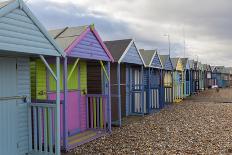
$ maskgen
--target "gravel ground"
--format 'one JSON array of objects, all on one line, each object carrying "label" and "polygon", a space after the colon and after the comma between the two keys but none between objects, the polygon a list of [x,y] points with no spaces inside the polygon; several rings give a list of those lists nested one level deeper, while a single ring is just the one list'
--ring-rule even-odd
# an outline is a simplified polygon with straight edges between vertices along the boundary
[{"label": "gravel ground", "polygon": [[[126,122],[122,128],[113,128],[112,134],[98,139],[87,144],[81,146],[72,151],[78,154],[228,154],[232,153],[232,103],[228,103],[202,102],[187,100],[182,103],[169,106],[157,113],[143,117],[131,117],[124,120]],[[231,94],[232,89],[226,89],[216,94],[222,98],[224,96],[230,99],[226,94]],[[215,91],[206,91],[204,97],[206,98],[212,96],[215,98]],[[195,96],[196,99],[199,96]],[[232,94],[231,99],[232,101]]]}]

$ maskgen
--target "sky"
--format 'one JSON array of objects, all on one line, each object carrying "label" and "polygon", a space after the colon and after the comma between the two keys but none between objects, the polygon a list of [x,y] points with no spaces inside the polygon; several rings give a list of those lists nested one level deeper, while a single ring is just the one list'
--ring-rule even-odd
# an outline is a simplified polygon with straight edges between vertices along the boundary
[{"label": "sky", "polygon": [[131,38],[135,39],[138,47],[145,49],[157,49],[160,54],[168,54],[168,40],[167,33],[170,37],[171,49],[171,56],[189,57],[192,59],[199,60],[203,63],[208,63],[212,65],[219,65],[232,66],[232,29],[232,0],[28,0],[30,1],[25,0],[31,10],[47,29],[59,28],[67,26],[76,26],[94,24],[103,40],[111,40]]}]

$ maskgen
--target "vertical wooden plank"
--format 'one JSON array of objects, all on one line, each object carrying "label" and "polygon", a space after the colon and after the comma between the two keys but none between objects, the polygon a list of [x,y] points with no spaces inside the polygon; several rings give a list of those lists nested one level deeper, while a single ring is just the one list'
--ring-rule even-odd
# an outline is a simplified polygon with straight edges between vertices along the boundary
[{"label": "vertical wooden plank", "polygon": [[94,120],[93,115],[93,97],[90,97],[90,121],[91,127],[92,129],[94,125],[93,120],[94,122],[93,118]]},{"label": "vertical wooden plank", "polygon": [[100,127],[103,128],[104,120],[103,107],[103,97],[101,97],[100,100]]},{"label": "vertical wooden plank", "polygon": [[118,63],[117,66],[117,76],[118,90],[118,117],[119,125],[121,128],[121,116],[122,118],[121,111],[121,70],[120,63]]},{"label": "vertical wooden plank", "polygon": [[44,142],[44,152],[48,152],[47,147],[48,149],[47,144],[48,146],[47,139],[48,141],[47,137],[48,139],[47,134],[48,133],[47,126],[47,108],[43,108],[44,117],[43,115],[44,121],[44,140],[43,138]]},{"label": "vertical wooden plank", "polygon": [[78,107],[79,119],[80,117],[78,124],[79,122],[79,128],[81,132],[81,122],[82,124],[81,120],[82,122],[81,108],[81,65],[79,62],[78,67],[78,77],[77,75],[78,79],[77,78],[78,82],[78,88],[79,94],[78,99],[77,103],[78,101],[77,105],[78,103]]},{"label": "vertical wooden plank", "polygon": [[103,101],[102,99],[103,105],[104,119],[104,128],[107,129],[106,127],[107,117],[107,112],[106,101],[105,96]]},{"label": "vertical wooden plank", "polygon": [[[148,84],[147,82],[148,89],[147,87],[148,91],[147,90],[148,94],[148,101],[145,101],[148,102],[148,107],[149,108],[148,111],[149,113],[153,100],[152,101],[151,90],[151,79],[152,81],[151,76],[151,72],[153,69],[151,71],[151,68],[148,68],[148,79],[147,77],[148,81]],[[147,104],[147,103],[144,103],[146,104]]]},{"label": "vertical wooden plank", "polygon": [[42,152],[42,140],[43,136],[42,129],[43,128],[42,121],[42,110],[39,106],[38,111],[38,128],[39,134],[38,132],[39,144],[39,152]]},{"label": "vertical wooden plank", "polygon": [[53,122],[52,124],[53,120],[52,122],[53,115],[52,117],[53,112],[52,108],[49,108],[48,111],[48,119],[49,123],[47,124],[49,124],[48,131],[49,135],[48,133],[49,141],[49,152],[52,153],[53,151],[53,131],[52,133],[53,127]]},{"label": "vertical wooden plank", "polygon": [[34,139],[34,150],[37,151],[38,149],[38,138],[37,140],[38,136],[38,132],[37,134],[38,129],[37,124],[38,123],[37,120],[37,108],[35,107],[33,107],[33,123],[34,137],[33,135]]},{"label": "vertical wooden plank", "polygon": [[93,110],[94,122],[93,120],[94,124],[94,128],[96,128],[97,119],[96,115],[97,117],[96,104],[97,97],[93,97]]},{"label": "vertical wooden plank", "polygon": [[57,77],[56,86],[56,106],[55,121],[56,138],[56,143],[55,147],[56,147],[55,151],[56,155],[60,155],[60,58],[58,57],[56,57],[56,79]]},{"label": "vertical wooden plank", "polygon": [[90,97],[86,96],[86,124],[87,122],[86,126],[87,130],[89,127],[89,102],[90,104],[89,98]]},{"label": "vertical wooden plank", "polygon": [[63,134],[62,132],[63,136],[63,147],[66,149],[68,146],[68,121],[67,117],[68,111],[67,112],[68,106],[68,89],[67,87],[68,83],[67,78],[68,70],[67,72],[68,63],[68,59],[66,56],[64,59],[63,76],[64,81],[63,79],[64,95],[63,111]]},{"label": "vertical wooden plank", "polygon": [[96,99],[96,103],[97,109],[96,107],[97,121],[97,128],[101,127],[100,126],[100,115],[99,110],[100,112],[99,106],[100,102],[99,104],[100,97],[97,97]]},{"label": "vertical wooden plank", "polygon": [[29,137],[29,142],[28,140],[29,144],[29,152],[33,151],[32,150],[32,117],[33,107],[29,105],[28,108],[28,123]]},{"label": "vertical wooden plank", "polygon": [[108,126],[110,133],[112,131],[111,128],[111,88],[110,90],[111,86],[110,80],[111,82],[110,77],[111,77],[110,74],[110,62],[107,62],[107,67],[108,79],[109,77],[108,82],[108,106],[107,104],[108,108],[108,111],[107,109],[108,113]]}]

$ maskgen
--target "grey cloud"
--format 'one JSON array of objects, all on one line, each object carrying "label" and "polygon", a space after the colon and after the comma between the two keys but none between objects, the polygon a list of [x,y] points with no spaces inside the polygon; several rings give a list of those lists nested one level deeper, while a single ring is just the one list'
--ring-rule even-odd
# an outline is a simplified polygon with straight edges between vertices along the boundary
[{"label": "grey cloud", "polygon": [[[167,53],[167,39],[161,35],[168,32],[171,36],[172,48],[172,56],[179,56],[183,55],[183,27],[186,35],[186,55],[190,56],[195,59],[197,54],[202,61],[210,63],[217,63],[220,65],[232,65],[229,61],[232,56],[231,52],[232,30],[231,32],[232,22],[231,18],[232,12],[232,1],[228,0],[154,0],[131,0],[117,1],[99,0],[99,4],[104,8],[110,7],[113,10],[107,10],[111,12],[105,12],[100,9],[94,10],[89,5],[83,6],[79,6],[75,3],[58,3],[53,1],[45,0],[42,1],[34,0],[28,3],[31,9],[47,28],[53,28],[67,26],[83,25],[95,23],[96,26],[103,38],[107,40],[112,39],[131,38],[135,38],[138,44],[139,48],[157,48],[163,53]],[[113,15],[119,15],[116,19]]]}]

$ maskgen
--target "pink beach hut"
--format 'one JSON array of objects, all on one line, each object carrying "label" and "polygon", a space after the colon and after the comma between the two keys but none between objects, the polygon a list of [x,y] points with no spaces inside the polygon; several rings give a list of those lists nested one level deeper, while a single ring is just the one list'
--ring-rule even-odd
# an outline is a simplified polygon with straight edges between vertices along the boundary
[{"label": "pink beach hut", "polygon": [[[68,27],[49,31],[60,47],[62,47],[66,53],[66,57],[62,60],[61,69],[61,102],[60,106],[61,110],[61,147],[66,151],[80,145],[95,139],[103,135],[108,132],[111,132],[111,114],[110,87],[110,62],[114,61],[112,57],[93,25],[88,26]],[[51,74],[46,69],[39,59],[31,61],[31,72],[35,73],[32,77],[32,85],[36,86],[32,94],[34,94],[33,98],[38,101],[53,101],[56,97],[55,89],[56,89],[55,81]],[[49,62],[50,66],[56,66],[52,59]]]}]

